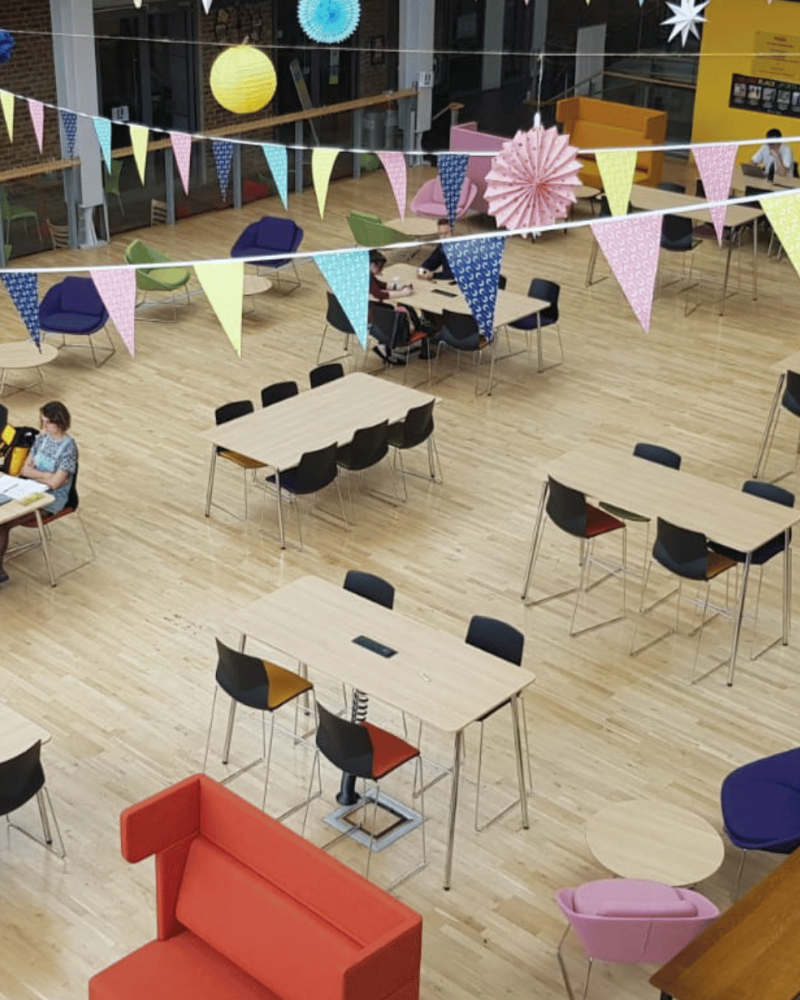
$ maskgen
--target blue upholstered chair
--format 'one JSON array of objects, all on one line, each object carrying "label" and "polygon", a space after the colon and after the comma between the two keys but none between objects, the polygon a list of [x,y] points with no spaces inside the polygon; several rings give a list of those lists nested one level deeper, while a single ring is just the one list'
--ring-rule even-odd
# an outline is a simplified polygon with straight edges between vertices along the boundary
[{"label": "blue upholstered chair", "polygon": [[[109,315],[93,281],[88,278],[70,276],[51,288],[46,294],[39,306],[39,321],[42,331],[49,333],[61,333],[63,346],[86,346],[86,344],[67,344],[66,336],[86,338],[95,364],[98,368],[115,353],[116,349],[106,327]],[[95,350],[93,335],[104,329],[110,346]],[[103,357],[98,360],[98,353]]]},{"label": "blue upholstered chair", "polygon": [[231,249],[231,257],[257,257],[263,254],[265,259],[251,261],[258,267],[273,269],[279,288],[283,290],[280,274],[283,269],[290,267],[294,270],[295,279],[287,290],[292,290],[301,284],[293,258],[279,256],[283,254],[292,254],[297,250],[303,238],[303,230],[291,220],[277,217],[266,216],[246,227]]}]

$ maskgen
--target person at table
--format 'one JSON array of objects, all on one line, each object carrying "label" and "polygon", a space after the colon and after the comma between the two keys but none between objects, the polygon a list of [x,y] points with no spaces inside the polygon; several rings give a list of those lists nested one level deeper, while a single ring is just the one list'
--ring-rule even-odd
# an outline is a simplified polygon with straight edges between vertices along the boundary
[{"label": "person at table", "polygon": [[[369,293],[371,297],[385,303],[387,299],[406,297],[413,294],[414,288],[412,283],[406,283],[395,288],[389,288],[385,280],[381,277],[383,269],[386,263],[386,258],[380,251],[373,249],[369,251],[370,269],[370,276]],[[409,324],[409,342],[413,343],[424,339],[427,335],[422,326],[418,313],[407,304],[395,306],[396,310],[404,313],[408,316]],[[389,364],[396,365],[404,365],[406,360],[393,356],[376,345],[372,351]]]},{"label": "person at table", "polygon": [[770,181],[776,176],[783,177],[792,177],[794,170],[794,158],[791,148],[786,144],[781,142],[782,132],[776,128],[772,128],[766,134],[767,141],[752,157],[750,162],[761,166]]},{"label": "person at table", "polygon": [[[54,494],[53,502],[42,511],[46,514],[56,514],[66,506],[77,469],[78,451],[73,437],[68,433],[71,423],[70,413],[64,403],[52,401],[43,405],[40,410],[41,431],[37,436],[21,472],[21,477],[41,482],[43,490],[49,490]],[[28,514],[0,525],[0,584],[8,582],[9,578],[3,567],[3,562],[8,545],[10,531],[13,526],[29,520],[32,515]]]},{"label": "person at table", "polygon": [[440,218],[437,222],[437,231],[440,241],[429,256],[422,264],[418,271],[419,276],[426,280],[438,279],[452,281],[454,278],[441,241],[451,238],[454,234],[454,230],[447,218]]}]

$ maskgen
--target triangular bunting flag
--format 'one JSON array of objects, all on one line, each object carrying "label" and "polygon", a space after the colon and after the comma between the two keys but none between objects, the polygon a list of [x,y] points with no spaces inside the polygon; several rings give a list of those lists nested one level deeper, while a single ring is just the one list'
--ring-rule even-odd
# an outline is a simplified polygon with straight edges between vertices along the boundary
[{"label": "triangular bunting flag", "polygon": [[284,208],[288,208],[288,159],[286,147],[273,144],[262,144],[262,149],[273,178]]},{"label": "triangular bunting flag", "polygon": [[334,163],[339,153],[339,149],[323,148],[315,148],[312,152],[312,179],[316,194],[320,216],[323,219],[330,177]]},{"label": "triangular bunting flag", "polygon": [[204,11],[207,15],[209,13],[213,0],[202,0]]},{"label": "triangular bunting flag", "polygon": [[381,151],[377,154],[390,181],[393,193],[399,210],[400,218],[405,218],[407,195],[407,172],[405,156],[401,151]]},{"label": "triangular bunting flag", "polygon": [[192,138],[190,134],[179,132],[169,132],[175,160],[182,182],[184,192],[188,195],[190,179],[190,162],[191,156]]},{"label": "triangular bunting flag", "polygon": [[130,124],[129,129],[131,144],[133,149],[134,157],[142,185],[144,185],[147,160],[147,151],[149,134],[149,130],[146,126],[138,124]]},{"label": "triangular bunting flag", "polygon": [[108,172],[111,173],[111,124],[110,120],[104,118],[94,117],[92,120],[101,150]]},{"label": "triangular bunting flag", "polygon": [[316,255],[313,258],[342,307],[357,335],[363,349],[367,349],[368,331],[369,264],[369,252],[365,249],[352,249]]},{"label": "triangular bunting flag", "polygon": [[40,337],[38,287],[38,276],[36,272],[2,272],[0,275],[34,343],[40,347]]},{"label": "triangular bunting flag", "polygon": [[[699,171],[706,199],[710,201],[724,201],[729,197],[732,176],[738,150],[736,145],[724,145],[691,147]],[[720,247],[723,237],[726,206],[722,205],[709,209]]]},{"label": "triangular bunting flag", "polygon": [[596,161],[603,183],[604,189],[612,215],[619,216],[627,215],[630,196],[636,165],[637,151],[633,149],[601,149],[596,151]]},{"label": "triangular bunting flag", "polygon": [[109,314],[131,356],[134,356],[134,342],[136,291],[136,269],[128,267],[115,267],[102,269],[90,269],[90,275]]},{"label": "triangular bunting flag", "polygon": [[43,147],[44,105],[39,101],[29,98],[27,100],[32,123],[40,154],[42,153]]},{"label": "triangular bunting flag", "polygon": [[642,213],[591,224],[592,231],[635,314],[645,331],[649,330],[653,297],[659,259],[662,218],[660,214]]},{"label": "triangular bunting flag", "polygon": [[767,217],[796,271],[800,276],[800,191],[795,190],[789,195],[775,195],[763,199],[761,204]]},{"label": "triangular bunting flag", "polygon": [[444,243],[444,251],[458,286],[465,298],[483,336],[490,342],[494,337],[494,314],[497,296],[499,276],[506,236],[493,236],[482,239],[473,239]]},{"label": "triangular bunting flag", "polygon": [[466,174],[468,163],[468,156],[464,154],[441,153],[438,158],[438,170],[444,201],[451,227],[455,225],[458,212],[459,201]]},{"label": "triangular bunting flag", "polygon": [[8,91],[0,90],[0,101],[2,108],[9,139],[13,143],[14,115],[14,95]]},{"label": "triangular bunting flag", "polygon": [[217,172],[222,201],[226,200],[232,161],[233,147],[231,143],[225,140],[217,139],[212,139],[212,148]]},{"label": "triangular bunting flag", "polygon": [[64,135],[66,142],[67,158],[73,158],[75,154],[77,127],[77,113],[61,109],[60,114],[60,118]]},{"label": "triangular bunting flag", "polygon": [[197,277],[228,338],[239,356],[241,356],[242,309],[244,268],[244,262],[240,260],[233,261],[201,262],[194,265]]}]

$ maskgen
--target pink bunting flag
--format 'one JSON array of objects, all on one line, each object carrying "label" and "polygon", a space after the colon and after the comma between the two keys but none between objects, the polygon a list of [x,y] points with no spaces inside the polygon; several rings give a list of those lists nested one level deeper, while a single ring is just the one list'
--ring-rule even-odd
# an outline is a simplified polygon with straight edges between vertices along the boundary
[{"label": "pink bunting flag", "polygon": [[189,188],[189,172],[191,153],[192,139],[191,135],[184,133],[171,131],[169,134],[177,167],[182,181],[184,191],[188,196]]},{"label": "pink bunting flag", "polygon": [[40,154],[43,152],[44,105],[39,101],[28,97],[27,101],[34,130]]},{"label": "pink bunting flag", "polygon": [[404,153],[397,151],[378,151],[377,154],[390,181],[392,189],[400,214],[400,218],[405,218],[407,195],[407,173],[405,157]]},{"label": "pink bunting flag", "polygon": [[[692,147],[692,152],[699,171],[706,199],[711,202],[728,200],[730,193],[732,175],[738,150],[737,145],[698,146]],[[726,210],[726,206],[722,205],[711,208],[710,212],[715,229],[719,245],[722,246]]]},{"label": "pink bunting flag", "polygon": [[591,227],[594,235],[637,318],[645,331],[649,331],[652,304],[659,259],[662,215],[649,213],[618,217],[592,223]]},{"label": "pink bunting flag", "polygon": [[111,268],[90,270],[90,275],[107,310],[130,354],[134,356],[134,342],[136,287],[136,269],[127,267],[115,267]]}]

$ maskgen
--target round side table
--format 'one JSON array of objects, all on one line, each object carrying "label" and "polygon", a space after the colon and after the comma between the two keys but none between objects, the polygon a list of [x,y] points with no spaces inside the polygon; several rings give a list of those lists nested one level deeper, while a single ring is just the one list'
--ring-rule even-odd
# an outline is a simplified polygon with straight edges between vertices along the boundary
[{"label": "round side table", "polygon": [[31,340],[5,343],[0,344],[0,396],[4,395],[7,385],[7,376],[9,371],[21,369],[36,369],[37,378],[33,381],[22,385],[8,385],[9,393],[24,391],[38,386],[40,392],[44,381],[40,366],[49,363],[55,359],[58,353],[55,347],[45,343],[41,343],[41,352]]},{"label": "round side table", "polygon": [[250,299],[252,308],[247,311],[251,314],[257,312],[255,301],[255,297],[269,290],[272,286],[272,282],[267,277],[256,274],[246,273],[243,279],[243,297]]}]

